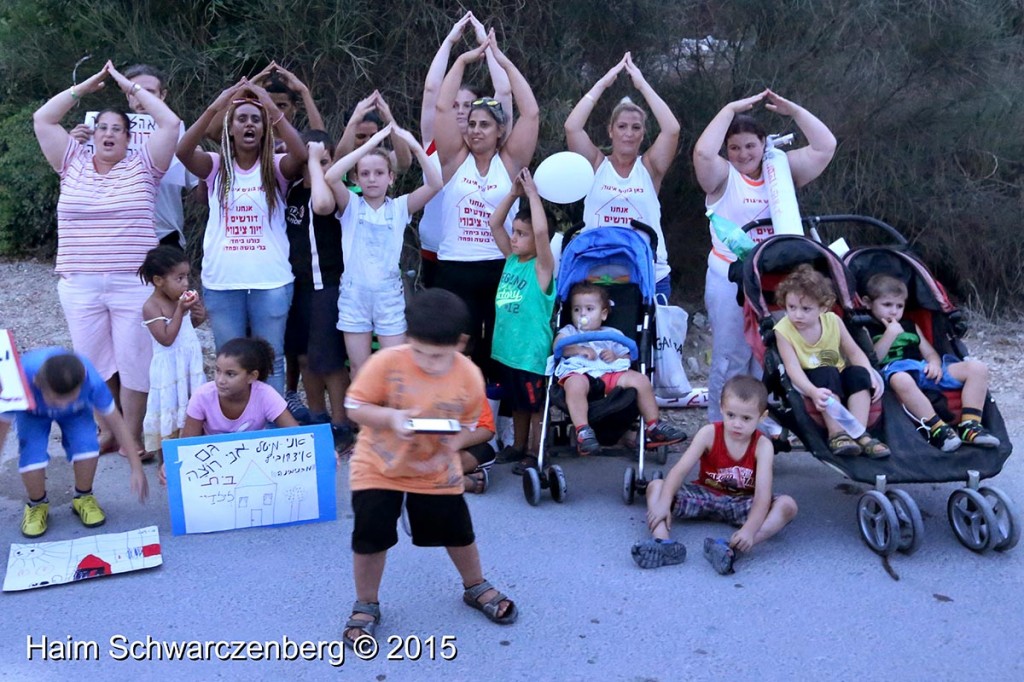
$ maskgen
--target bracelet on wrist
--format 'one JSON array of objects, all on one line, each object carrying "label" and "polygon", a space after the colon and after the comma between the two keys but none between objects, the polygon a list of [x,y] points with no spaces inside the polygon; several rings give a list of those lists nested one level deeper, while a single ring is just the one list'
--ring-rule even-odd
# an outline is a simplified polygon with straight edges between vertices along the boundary
[{"label": "bracelet on wrist", "polygon": [[129,94],[133,95],[142,89],[141,85],[135,82],[129,90]]},{"label": "bracelet on wrist", "polygon": [[281,122],[284,118],[285,117],[284,112],[280,112],[279,116],[272,122],[272,126],[275,126]]},{"label": "bracelet on wrist", "polygon": [[597,99],[592,95],[588,92],[583,96],[585,99],[589,99],[591,102],[596,103]]},{"label": "bracelet on wrist", "polygon": [[73,100],[77,101],[80,100],[80,96],[76,93],[75,88],[75,86],[72,86],[70,90],[70,94]]}]

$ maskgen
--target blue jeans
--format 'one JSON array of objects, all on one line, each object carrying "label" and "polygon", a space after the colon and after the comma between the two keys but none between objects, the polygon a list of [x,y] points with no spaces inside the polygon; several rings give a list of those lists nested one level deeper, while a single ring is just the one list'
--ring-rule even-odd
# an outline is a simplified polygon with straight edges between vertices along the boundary
[{"label": "blue jeans", "polygon": [[218,350],[223,344],[232,339],[246,336],[248,331],[253,336],[262,337],[271,344],[275,355],[272,375],[265,381],[283,396],[284,390],[284,339],[287,320],[293,293],[293,283],[281,287],[264,290],[253,289],[225,290],[214,290],[203,287],[204,299]]}]

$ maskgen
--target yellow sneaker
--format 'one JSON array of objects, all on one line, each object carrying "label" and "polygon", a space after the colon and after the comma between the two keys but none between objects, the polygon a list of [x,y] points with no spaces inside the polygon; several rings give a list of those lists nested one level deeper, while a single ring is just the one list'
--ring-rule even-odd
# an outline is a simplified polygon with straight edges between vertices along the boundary
[{"label": "yellow sneaker", "polygon": [[72,502],[72,507],[75,514],[79,516],[84,526],[91,528],[105,524],[105,515],[98,503],[94,495],[89,494],[74,498]]},{"label": "yellow sneaker", "polygon": [[47,523],[49,502],[37,504],[33,506],[26,504],[24,509],[23,520],[21,526],[21,531],[24,536],[30,538],[35,538],[44,534],[47,529]]}]

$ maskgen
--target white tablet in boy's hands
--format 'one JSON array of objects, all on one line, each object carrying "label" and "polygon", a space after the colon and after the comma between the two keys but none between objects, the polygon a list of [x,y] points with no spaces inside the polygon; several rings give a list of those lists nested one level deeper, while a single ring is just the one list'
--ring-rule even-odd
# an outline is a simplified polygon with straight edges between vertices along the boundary
[{"label": "white tablet in boy's hands", "polygon": [[461,424],[456,420],[446,419],[414,418],[406,421],[406,427],[410,430],[419,433],[456,433],[461,431]]}]

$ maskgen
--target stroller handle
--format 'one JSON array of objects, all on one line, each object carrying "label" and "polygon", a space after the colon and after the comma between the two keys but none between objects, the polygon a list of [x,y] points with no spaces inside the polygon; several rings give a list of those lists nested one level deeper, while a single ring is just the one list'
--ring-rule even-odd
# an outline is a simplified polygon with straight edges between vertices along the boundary
[{"label": "stroller handle", "polygon": [[[870,225],[883,231],[892,238],[901,246],[908,246],[908,240],[895,228],[887,223],[871,217],[853,214],[835,214],[829,215],[804,217],[802,221],[808,229],[812,230],[821,224],[846,222]],[[744,232],[748,232],[752,229],[772,224],[771,218],[763,218],[748,223],[741,228]]]}]

